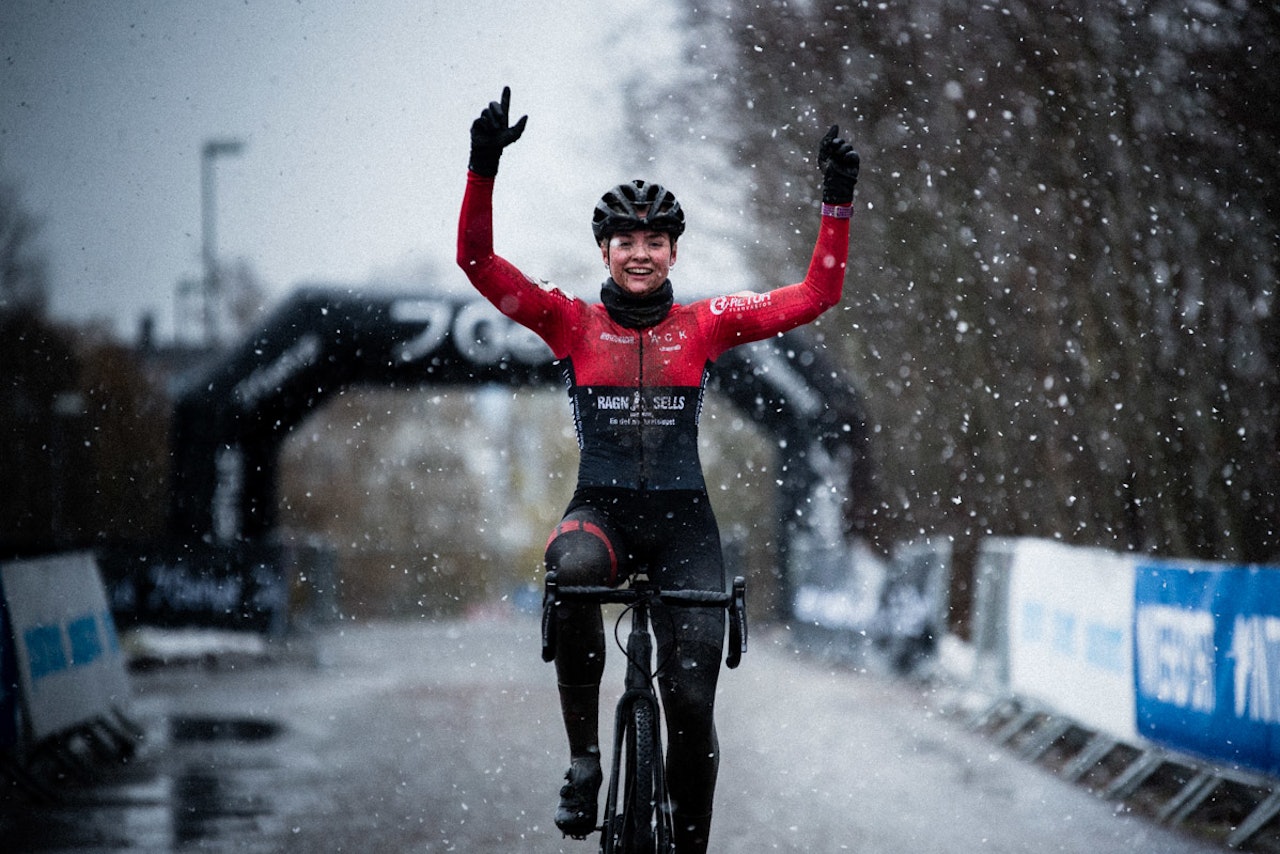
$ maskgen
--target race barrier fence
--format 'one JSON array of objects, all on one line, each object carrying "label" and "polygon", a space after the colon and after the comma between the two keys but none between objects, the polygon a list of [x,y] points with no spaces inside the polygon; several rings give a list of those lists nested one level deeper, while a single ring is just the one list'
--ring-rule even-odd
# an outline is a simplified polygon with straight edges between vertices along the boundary
[{"label": "race barrier fence", "polygon": [[1241,765],[1273,775],[1280,775],[1280,571],[1272,567],[1136,561],[1135,566],[1135,631],[1136,725],[1142,737],[1215,760]]},{"label": "race barrier fence", "polygon": [[[1160,560],[1040,539],[988,538],[979,544],[970,579],[954,567],[950,544],[935,540],[900,545],[887,563],[854,548],[797,586],[793,604],[798,640],[824,655],[869,656],[900,672],[929,667],[968,695],[970,723],[1033,760],[1056,751],[1062,776],[1075,782],[1099,777],[1102,796],[1122,800],[1159,776],[1178,781],[1156,817],[1171,824],[1185,821],[1226,783],[1251,791],[1246,810],[1225,842],[1238,848],[1280,814],[1280,567]],[[963,639],[953,617],[964,612]]]},{"label": "race barrier fence", "polygon": [[140,729],[129,719],[130,690],[115,624],[93,554],[82,552],[0,563],[0,714],[0,772],[34,795],[53,797],[46,783],[66,774],[90,776],[93,768],[105,761],[119,761],[131,756],[140,737]]},{"label": "race barrier fence", "polygon": [[1184,822],[1226,782],[1255,794],[1225,843],[1239,848],[1280,814],[1280,567],[1184,561],[1165,561],[1042,540],[993,538],[982,542],[974,573],[973,630],[963,671],[952,674],[987,693],[992,702],[972,719],[975,726],[993,726],[997,739],[1018,744],[1023,756],[1036,759],[1073,731],[1089,735],[1061,771],[1068,780],[1079,780],[1122,751],[1126,757],[1119,772],[1105,781],[1100,794],[1111,799],[1126,799],[1163,771],[1180,782],[1156,816],[1169,824]]},{"label": "race barrier fence", "polygon": [[121,546],[100,549],[97,556],[110,607],[122,624],[174,628],[203,628],[253,632],[271,636],[283,635],[288,621],[289,600],[288,577],[283,565],[295,558],[286,547],[270,543],[243,543],[221,544],[198,543],[145,546]]}]

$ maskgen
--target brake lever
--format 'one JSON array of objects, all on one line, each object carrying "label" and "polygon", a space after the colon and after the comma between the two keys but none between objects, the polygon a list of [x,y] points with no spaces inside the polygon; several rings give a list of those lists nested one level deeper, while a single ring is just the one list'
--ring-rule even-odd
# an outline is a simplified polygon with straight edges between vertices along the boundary
[{"label": "brake lever", "polygon": [[742,655],[746,652],[748,636],[745,591],[746,582],[744,577],[738,575],[734,580],[732,588],[732,597],[729,609],[729,638],[726,664],[728,668],[735,669],[740,663]]},{"label": "brake lever", "polygon": [[543,662],[550,662],[554,660],[556,651],[556,617],[555,613],[558,585],[556,573],[552,571],[546,574],[544,597],[542,607],[541,630],[541,654]]}]

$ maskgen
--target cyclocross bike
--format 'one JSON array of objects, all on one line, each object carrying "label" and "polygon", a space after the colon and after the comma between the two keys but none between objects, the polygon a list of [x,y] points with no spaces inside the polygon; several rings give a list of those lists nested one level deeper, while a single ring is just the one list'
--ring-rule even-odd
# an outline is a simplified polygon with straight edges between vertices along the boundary
[{"label": "cyclocross bike", "polygon": [[[694,590],[663,591],[647,578],[634,575],[628,586],[615,588],[604,586],[560,586],[553,571],[546,576],[542,618],[542,658],[549,662],[554,660],[556,645],[556,606],[564,601],[624,604],[615,624],[615,640],[627,659],[625,689],[616,706],[612,763],[602,823],[599,827],[602,854],[670,854],[672,847],[671,811],[666,782],[659,698],[653,684],[667,661],[653,668],[653,641],[650,634],[651,608],[658,604],[676,607],[716,607],[728,610],[729,636],[726,663],[729,668],[736,668],[747,645],[747,632],[744,577],[735,578],[730,592]],[[622,623],[629,612],[632,624],[624,647],[620,636]]]}]

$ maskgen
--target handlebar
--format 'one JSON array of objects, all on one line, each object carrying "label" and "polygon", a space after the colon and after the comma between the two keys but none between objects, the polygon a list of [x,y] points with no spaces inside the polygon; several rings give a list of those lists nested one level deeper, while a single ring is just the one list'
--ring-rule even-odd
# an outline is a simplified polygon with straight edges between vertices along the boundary
[{"label": "handlebar", "polygon": [[627,587],[589,586],[560,586],[553,571],[546,575],[542,615],[542,659],[548,662],[554,660],[556,644],[555,606],[562,601],[592,602],[631,605],[639,602],[660,603],[681,607],[716,607],[727,609],[729,621],[729,636],[726,664],[730,669],[737,667],[747,647],[747,620],[745,598],[745,577],[735,576],[731,591],[683,590],[662,591],[650,582],[634,582]]}]

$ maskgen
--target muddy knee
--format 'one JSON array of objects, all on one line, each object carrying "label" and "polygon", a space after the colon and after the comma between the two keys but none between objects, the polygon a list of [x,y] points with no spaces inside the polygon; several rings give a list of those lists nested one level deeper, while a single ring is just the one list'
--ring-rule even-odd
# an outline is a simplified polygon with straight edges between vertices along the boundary
[{"label": "muddy knee", "polygon": [[620,579],[618,554],[611,538],[600,523],[587,518],[569,516],[561,522],[552,533],[546,546],[545,559],[547,572],[556,572],[559,583],[566,586],[589,585],[616,585]]}]

